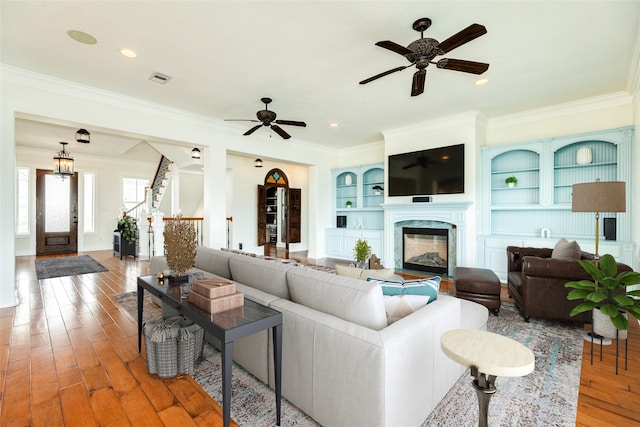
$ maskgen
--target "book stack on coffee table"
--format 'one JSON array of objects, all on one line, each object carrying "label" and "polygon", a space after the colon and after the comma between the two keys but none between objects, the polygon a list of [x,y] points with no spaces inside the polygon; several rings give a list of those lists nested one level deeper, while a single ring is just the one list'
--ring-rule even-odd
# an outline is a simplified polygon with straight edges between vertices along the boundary
[{"label": "book stack on coffee table", "polygon": [[234,283],[224,279],[211,278],[209,279],[194,280],[192,288],[188,295],[189,302],[201,309],[213,314],[244,306],[244,295],[236,291],[236,287]]}]

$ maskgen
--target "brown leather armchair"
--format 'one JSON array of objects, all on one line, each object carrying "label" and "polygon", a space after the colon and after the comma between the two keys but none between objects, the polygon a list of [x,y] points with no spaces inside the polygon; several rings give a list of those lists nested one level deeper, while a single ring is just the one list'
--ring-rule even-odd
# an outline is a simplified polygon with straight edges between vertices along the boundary
[{"label": "brown leather armchair", "polygon": [[[593,280],[576,260],[557,259],[551,258],[553,249],[509,246],[507,250],[508,262],[508,293],[520,310],[526,322],[532,317],[554,320],[585,323],[591,323],[591,312],[582,313],[573,317],[569,316],[570,311],[583,301],[579,300],[570,301],[566,298],[571,289],[565,288],[564,284],[570,281],[585,280]],[[618,263],[618,272],[633,270],[625,264]],[[594,255],[583,251],[580,258],[594,260]]]}]

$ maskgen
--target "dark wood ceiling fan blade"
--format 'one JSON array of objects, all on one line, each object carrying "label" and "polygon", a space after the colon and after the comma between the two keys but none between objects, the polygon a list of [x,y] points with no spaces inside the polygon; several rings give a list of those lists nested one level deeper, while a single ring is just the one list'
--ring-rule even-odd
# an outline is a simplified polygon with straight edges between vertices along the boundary
[{"label": "dark wood ceiling fan blade", "polygon": [[284,139],[288,139],[292,137],[287,133],[287,132],[277,125],[276,124],[272,124],[271,127],[274,131]]},{"label": "dark wood ceiling fan blade", "polygon": [[299,121],[283,120],[275,120],[275,123],[283,125],[289,125],[293,126],[306,127],[306,123],[304,122]]},{"label": "dark wood ceiling fan blade", "polygon": [[226,119],[223,121],[235,121],[252,122],[260,122],[259,120],[251,119]]},{"label": "dark wood ceiling fan blade", "polygon": [[408,64],[410,65],[395,68],[376,75],[360,82],[358,83],[362,85],[363,85],[380,78],[385,76],[402,70],[408,67],[414,65],[412,64]]},{"label": "dark wood ceiling fan blade", "polygon": [[437,68],[453,70],[458,71],[475,74],[481,74],[485,72],[489,68],[489,64],[471,61],[454,59],[445,58],[440,60],[436,63]]},{"label": "dark wood ceiling fan blade", "polygon": [[426,74],[426,70],[422,69],[414,73],[411,94],[411,96],[416,96],[422,94],[424,90]]},{"label": "dark wood ceiling fan blade", "polygon": [[253,127],[243,134],[243,135],[248,136],[246,135],[251,135],[253,133],[258,129],[264,125],[260,124]]},{"label": "dark wood ceiling fan blade", "polygon": [[445,53],[446,53],[487,33],[486,28],[482,25],[474,23],[468,27],[457,33],[440,43],[437,47]]},{"label": "dark wood ceiling fan blade", "polygon": [[375,44],[375,45],[389,50],[404,56],[411,54],[415,53],[414,52],[407,48],[394,42],[390,41],[386,40],[388,41],[380,41]]}]

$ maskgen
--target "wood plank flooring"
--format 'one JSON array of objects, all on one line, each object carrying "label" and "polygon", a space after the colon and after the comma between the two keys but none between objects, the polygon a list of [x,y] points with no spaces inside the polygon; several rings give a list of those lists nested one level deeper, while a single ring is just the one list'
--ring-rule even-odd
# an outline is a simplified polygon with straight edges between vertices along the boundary
[{"label": "wood plank flooring", "polygon": [[137,350],[137,321],[116,304],[112,296],[119,293],[136,290],[136,276],[148,273],[148,263],[128,257],[121,261],[109,251],[88,252],[110,272],[36,281],[34,262],[35,257],[16,257],[16,273],[20,303],[17,307],[0,309],[0,426],[222,426],[221,407],[188,375],[164,381],[148,373],[146,361]]},{"label": "wood plank flooring", "polygon": [[[102,426],[216,426],[221,424],[221,408],[188,376],[165,381],[148,374],[145,360],[137,351],[137,323],[111,297],[116,294],[136,290],[136,276],[148,273],[148,263],[128,257],[121,261],[109,251],[87,252],[107,268],[108,272],[36,281],[33,257],[16,257],[16,273],[20,303],[17,307],[0,309],[0,426]],[[595,346],[594,363],[590,365],[590,343],[585,341],[584,346],[576,426],[640,426],[640,328],[635,320],[629,334],[628,370],[624,371],[624,358],[620,357],[619,375],[615,376],[615,345],[603,346],[603,362],[599,361],[599,348]],[[297,254],[291,254],[293,258],[303,262],[315,262]],[[317,260],[319,264],[332,266],[333,260]],[[508,301],[507,294],[502,292],[503,301]]]}]

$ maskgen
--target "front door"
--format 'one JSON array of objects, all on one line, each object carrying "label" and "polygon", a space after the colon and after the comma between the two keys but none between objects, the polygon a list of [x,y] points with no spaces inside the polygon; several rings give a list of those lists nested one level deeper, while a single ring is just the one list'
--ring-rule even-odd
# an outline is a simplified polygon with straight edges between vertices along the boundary
[{"label": "front door", "polygon": [[77,173],[70,178],[62,179],[54,175],[51,170],[44,170],[38,169],[36,179],[36,255],[68,253],[77,253],[77,228],[78,220],[77,197]]}]

